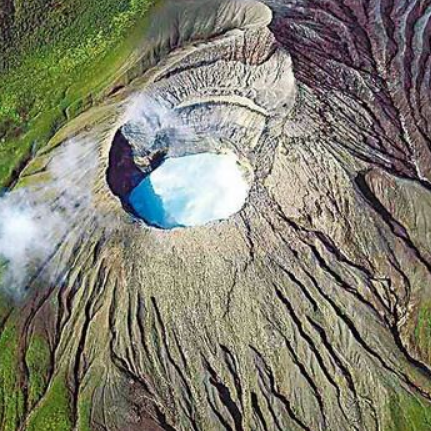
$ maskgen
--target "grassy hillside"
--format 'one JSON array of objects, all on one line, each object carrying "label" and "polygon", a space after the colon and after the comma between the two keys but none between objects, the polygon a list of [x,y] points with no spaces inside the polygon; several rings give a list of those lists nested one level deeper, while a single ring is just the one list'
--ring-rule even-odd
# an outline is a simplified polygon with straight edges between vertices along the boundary
[{"label": "grassy hillside", "polygon": [[13,178],[14,171],[28,159],[33,152],[42,146],[69,117],[74,117],[80,106],[91,103],[90,92],[105,82],[121,64],[136,39],[136,27],[144,21],[145,13],[154,0],[4,0],[0,6],[0,186],[9,185]]}]

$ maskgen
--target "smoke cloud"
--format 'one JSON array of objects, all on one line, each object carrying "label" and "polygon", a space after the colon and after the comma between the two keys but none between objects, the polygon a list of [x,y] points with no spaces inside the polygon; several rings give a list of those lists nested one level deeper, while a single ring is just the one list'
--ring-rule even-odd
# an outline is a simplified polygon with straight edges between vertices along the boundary
[{"label": "smoke cloud", "polygon": [[184,118],[176,112],[171,104],[164,98],[145,94],[133,97],[123,117],[124,130],[134,147],[135,155],[139,156],[141,152],[145,153],[150,147],[157,146],[160,138],[165,145],[169,141],[169,148],[166,148],[172,156],[187,150],[201,142],[202,140]]},{"label": "smoke cloud", "polygon": [[[97,164],[97,152],[94,144],[85,141],[71,140],[53,152],[53,156],[47,167],[47,173],[50,179],[42,184],[13,190],[0,198],[0,259],[3,264],[3,273],[1,274],[0,289],[16,299],[22,297],[27,287],[55,252],[64,238],[77,224],[78,218],[83,217],[91,208],[93,199],[92,190]],[[51,270],[43,276],[48,278],[57,276]]]}]

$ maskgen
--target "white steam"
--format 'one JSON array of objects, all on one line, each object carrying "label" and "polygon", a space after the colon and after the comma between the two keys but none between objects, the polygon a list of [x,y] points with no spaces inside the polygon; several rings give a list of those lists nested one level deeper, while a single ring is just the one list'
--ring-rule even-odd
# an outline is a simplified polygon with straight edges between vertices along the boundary
[{"label": "white steam", "polygon": [[212,221],[225,219],[241,210],[247,198],[249,187],[243,172],[239,165],[238,160],[233,154],[222,154],[202,153],[189,156],[169,159],[147,177],[131,194],[130,201],[137,213],[148,222],[164,228],[171,228],[181,226],[200,226]]},{"label": "white steam", "polygon": [[135,155],[139,156],[140,151],[148,150],[150,146],[157,145],[157,137],[167,137],[171,145],[168,149],[170,155],[174,156],[178,153],[202,144],[202,138],[197,135],[195,130],[188,123],[173,107],[169,102],[161,97],[153,96],[146,94],[143,94],[133,97],[123,117],[123,122],[126,126],[126,132],[135,151]]},{"label": "white steam", "polygon": [[[51,178],[41,185],[13,190],[0,199],[0,259],[4,265],[4,271],[1,275],[0,289],[17,298],[21,297],[32,280],[55,252],[67,233],[71,231],[77,223],[79,217],[83,215],[91,207],[92,199],[92,185],[97,164],[97,153],[93,144],[85,141],[70,141],[54,152],[54,156],[48,165],[46,174]],[[51,273],[44,276],[53,277],[57,274]]]}]

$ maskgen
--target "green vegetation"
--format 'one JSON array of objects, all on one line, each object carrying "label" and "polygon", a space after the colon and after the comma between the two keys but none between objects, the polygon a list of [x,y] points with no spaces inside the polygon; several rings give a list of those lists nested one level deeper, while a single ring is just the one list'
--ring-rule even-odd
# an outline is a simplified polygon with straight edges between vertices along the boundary
[{"label": "green vegetation", "polygon": [[[9,297],[2,292],[0,292],[0,334],[1,336],[2,325],[5,319],[9,313],[12,307],[11,300]],[[1,269],[0,271],[0,278],[1,276]]]},{"label": "green vegetation", "polygon": [[48,372],[50,365],[50,352],[48,344],[46,340],[40,336],[33,336],[26,353],[26,363],[28,368],[29,376],[28,401],[30,406],[33,406],[42,396],[46,388],[48,381]]},{"label": "green vegetation", "polygon": [[[44,145],[60,126],[92,103],[95,94],[107,83],[124,61],[136,41],[137,30],[132,31],[143,18],[153,0],[35,0],[31,2],[22,0],[7,0],[0,8],[0,114],[0,186],[10,182],[16,169],[37,149]],[[11,2],[14,7],[14,13],[9,10]],[[2,10],[6,18],[2,20]]]},{"label": "green vegetation", "polygon": [[78,427],[79,431],[92,431],[90,426],[91,420],[91,400],[84,400],[84,399],[80,401],[79,406],[79,418]]},{"label": "green vegetation", "polygon": [[16,431],[18,422],[22,419],[24,412],[23,395],[19,385],[18,376],[18,334],[14,325],[10,324],[5,327],[0,338],[0,428],[4,431]]},{"label": "green vegetation", "polygon": [[423,431],[431,429],[431,408],[412,395],[405,393],[401,394],[393,395],[390,401],[389,406],[391,421],[391,425],[388,431]]},{"label": "green vegetation", "polygon": [[47,393],[36,410],[31,416],[28,424],[27,431],[69,431],[73,429],[70,394],[65,384],[64,376],[59,375],[54,380]]},{"label": "green vegetation", "polygon": [[420,308],[418,314],[416,324],[414,331],[414,343],[420,354],[422,359],[431,365],[431,302],[425,302]]}]

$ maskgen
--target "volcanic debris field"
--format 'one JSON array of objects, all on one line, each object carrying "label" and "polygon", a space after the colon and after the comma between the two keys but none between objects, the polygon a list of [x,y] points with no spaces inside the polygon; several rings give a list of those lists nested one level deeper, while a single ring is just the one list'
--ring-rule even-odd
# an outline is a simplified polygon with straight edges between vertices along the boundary
[{"label": "volcanic debris field", "polygon": [[0,431],[431,431],[431,0],[215,0],[33,1],[4,0],[0,5],[0,183],[5,189],[0,201]]}]

